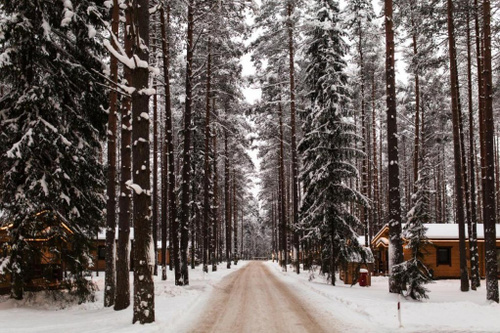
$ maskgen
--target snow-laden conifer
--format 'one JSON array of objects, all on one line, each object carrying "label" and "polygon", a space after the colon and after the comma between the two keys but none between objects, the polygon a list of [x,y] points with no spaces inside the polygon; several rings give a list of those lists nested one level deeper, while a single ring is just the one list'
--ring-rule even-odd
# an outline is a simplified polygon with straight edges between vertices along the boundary
[{"label": "snow-laden conifer", "polygon": [[335,284],[335,272],[338,265],[346,263],[353,255],[365,254],[358,242],[356,231],[360,226],[359,220],[349,212],[348,205],[353,202],[366,203],[363,195],[349,186],[348,179],[358,177],[358,171],[352,161],[355,156],[362,153],[354,147],[357,139],[352,113],[348,106],[350,101],[348,79],[344,71],[346,64],[343,58],[346,51],[346,45],[342,37],[343,33],[340,29],[338,2],[330,0],[315,1],[316,19],[312,21],[306,54],[310,61],[306,71],[306,79],[310,104],[304,115],[304,136],[298,148],[302,155],[303,167],[301,178],[304,185],[304,195],[300,215],[302,225],[306,232],[306,237],[318,240],[322,245],[324,262],[323,269],[327,271],[333,284]]},{"label": "snow-laden conifer", "polygon": [[409,296],[414,299],[419,300],[423,298],[428,298],[427,294],[428,290],[423,286],[430,281],[432,276],[429,270],[423,262],[426,252],[424,247],[430,243],[426,236],[426,227],[423,225],[431,221],[430,210],[430,191],[428,187],[429,177],[429,168],[427,164],[422,163],[419,172],[419,177],[416,183],[416,192],[413,196],[414,205],[408,213],[408,222],[404,225],[403,232],[407,241],[405,248],[410,251],[411,258],[393,267],[394,277],[401,285],[406,287],[406,290],[402,290],[402,293]]},{"label": "snow-laden conifer", "polygon": [[[46,228],[50,225],[57,226],[62,222],[73,232],[70,249],[59,254],[67,265],[69,287],[75,286],[83,301],[91,295],[92,287],[84,273],[90,265],[90,238],[96,236],[101,219],[104,201],[103,194],[103,169],[99,160],[106,116],[103,107],[106,100],[101,80],[96,73],[102,71],[102,47],[95,34],[101,21],[95,2],[86,0],[67,1],[0,1],[0,80],[5,87],[5,94],[0,100],[0,172],[3,176],[0,192],[0,208],[6,211],[6,224],[10,225],[10,260],[5,267],[12,275],[12,297],[22,298],[24,286],[33,268],[30,259],[39,254],[39,248],[23,240],[33,236],[41,230],[49,233],[48,239],[64,237],[62,227]],[[50,247],[51,251],[59,247]]]}]

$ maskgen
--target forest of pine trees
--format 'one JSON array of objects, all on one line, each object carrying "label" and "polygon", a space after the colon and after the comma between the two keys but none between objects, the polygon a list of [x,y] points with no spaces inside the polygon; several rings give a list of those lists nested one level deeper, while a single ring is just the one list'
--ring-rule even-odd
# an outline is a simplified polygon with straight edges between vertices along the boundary
[{"label": "forest of pine trees", "polygon": [[[422,261],[422,248],[427,242],[424,223],[457,223],[460,237],[460,290],[464,292],[480,286],[478,257],[485,256],[487,299],[499,302],[496,231],[500,216],[500,4],[486,0],[253,0],[110,0],[18,1],[0,0],[0,226],[8,229],[10,239],[0,250],[0,269],[12,276],[11,297],[21,300],[38,248],[24,240],[49,223],[62,220],[75,231],[71,250],[59,254],[67,264],[66,285],[83,302],[92,300],[95,287],[89,278],[97,233],[106,232],[105,306],[120,310],[133,306],[133,322],[150,323],[155,320],[153,274],[187,287],[190,269],[200,269],[209,274],[220,265],[230,268],[241,259],[269,257],[297,273],[317,266],[335,286],[335,273],[353,257],[368,260],[371,240],[384,225],[390,226],[389,291],[418,299],[428,297],[425,285],[432,277]],[[485,225],[485,254],[477,253],[477,224]],[[262,95],[253,105],[244,99],[250,88]],[[407,238],[411,259],[404,261],[402,237]],[[62,236],[62,231],[52,227],[50,237]],[[246,67],[253,67],[252,75],[242,75]],[[250,54],[251,64],[241,60]]]}]

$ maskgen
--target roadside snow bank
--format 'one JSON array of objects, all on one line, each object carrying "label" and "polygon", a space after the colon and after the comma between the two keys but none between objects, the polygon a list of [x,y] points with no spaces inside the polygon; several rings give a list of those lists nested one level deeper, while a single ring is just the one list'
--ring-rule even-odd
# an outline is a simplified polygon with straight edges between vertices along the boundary
[{"label": "roadside snow bank", "polygon": [[430,299],[419,302],[408,299],[401,298],[402,328],[400,328],[397,316],[397,309],[398,295],[388,293],[388,277],[372,277],[372,286],[366,287],[344,285],[343,281],[337,280],[337,286],[330,286],[325,278],[317,273],[303,272],[298,276],[291,268],[285,274],[277,263],[267,262],[268,267],[288,285],[293,290],[310,302],[320,311],[324,312],[345,323],[347,328],[351,326],[350,331],[381,332],[500,332],[500,304],[486,302],[485,281],[477,291],[460,292],[460,280],[439,280],[427,285]]},{"label": "roadside snow bank", "polygon": [[[98,277],[93,277],[100,290],[96,294],[96,302],[76,305],[62,296],[54,297],[46,293],[35,293],[31,298],[21,301],[15,301],[4,297],[0,298],[0,331],[12,333],[75,332],[103,332],[180,332],[176,326],[185,326],[184,321],[189,322],[200,314],[195,312],[208,298],[212,289],[221,279],[244,266],[247,262],[239,261],[238,265],[228,270],[224,265],[218,265],[218,272],[203,273],[201,267],[189,271],[190,285],[185,287],[175,286],[172,271],[167,271],[168,277],[167,281],[162,281],[160,276],[155,276],[155,302],[156,322],[149,325],[132,325],[132,302],[128,309],[121,311],[115,311],[111,308],[103,308],[104,273],[100,273]],[[131,282],[134,280],[131,272]],[[134,287],[131,283],[131,291]]]}]

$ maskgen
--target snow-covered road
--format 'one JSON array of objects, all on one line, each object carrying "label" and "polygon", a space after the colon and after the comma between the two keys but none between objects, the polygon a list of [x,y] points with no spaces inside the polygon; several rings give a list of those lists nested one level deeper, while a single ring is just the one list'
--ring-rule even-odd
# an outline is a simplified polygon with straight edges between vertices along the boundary
[{"label": "snow-covered road", "polygon": [[228,276],[218,285],[205,305],[205,310],[199,322],[194,322],[192,327],[188,330],[192,332],[313,332],[337,332],[339,325],[331,318],[320,316],[318,312],[302,300],[288,287],[274,275],[264,263],[253,261],[239,271]]}]

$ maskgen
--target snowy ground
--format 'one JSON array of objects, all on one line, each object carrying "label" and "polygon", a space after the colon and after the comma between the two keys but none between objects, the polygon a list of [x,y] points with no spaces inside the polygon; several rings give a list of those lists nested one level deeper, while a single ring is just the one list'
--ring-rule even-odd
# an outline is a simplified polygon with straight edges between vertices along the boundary
[{"label": "snowy ground", "polygon": [[460,284],[459,280],[440,280],[428,285],[430,299],[419,302],[408,299],[401,298],[401,311],[403,328],[399,327],[397,312],[398,296],[388,293],[388,279],[384,277],[372,277],[372,287],[365,287],[344,285],[342,281],[337,281],[337,286],[333,287],[326,282],[324,278],[316,273],[315,278],[309,281],[310,273],[305,271],[298,275],[290,268],[287,273],[282,272],[280,267],[275,263],[267,262],[267,264],[276,275],[306,301],[315,305],[318,311],[327,312],[333,317],[353,325],[351,332],[500,332],[500,304],[486,302],[484,280],[480,289],[464,293],[459,291]]},{"label": "snowy ground", "polygon": [[[441,280],[429,285],[429,300],[418,302],[401,298],[403,328],[399,327],[397,312],[398,295],[388,294],[388,280],[384,277],[373,277],[371,287],[364,287],[344,285],[340,280],[335,287],[328,284],[323,277],[316,274],[314,279],[310,280],[310,273],[306,271],[297,276],[291,269],[285,274],[276,263],[265,262],[270,271],[302,300],[314,309],[317,319],[332,318],[342,323],[341,332],[500,332],[500,305],[486,302],[484,285],[477,291],[459,292],[459,280]],[[49,332],[185,332],[187,327],[205,313],[214,287],[222,278],[244,266],[246,262],[242,262],[228,270],[221,264],[217,273],[202,274],[200,267],[190,271],[190,287],[175,287],[169,270],[169,280],[165,282],[155,278],[156,302],[156,323],[149,325],[132,325],[132,308],[118,312],[102,306],[103,273],[96,279],[101,291],[97,293],[97,302],[77,305],[47,297],[47,294],[38,293],[32,298],[21,301],[11,300],[4,296],[0,296],[0,332],[12,333]]]},{"label": "snowy ground", "polygon": [[200,316],[197,311],[210,295],[211,290],[222,278],[244,266],[246,262],[240,261],[237,266],[233,266],[229,271],[224,265],[218,265],[218,272],[203,274],[200,267],[190,271],[190,286],[182,287],[174,286],[172,276],[174,272],[168,271],[168,281],[161,281],[161,277],[155,277],[155,289],[156,323],[148,325],[132,324],[132,308],[117,312],[112,309],[103,307],[103,295],[104,273],[95,279],[101,291],[97,292],[97,302],[78,305],[68,304],[61,300],[49,299],[46,294],[37,293],[34,297],[21,301],[14,301],[0,295],[0,332],[11,333],[26,333],[59,332],[63,333],[90,332],[179,332],[178,326]]}]

